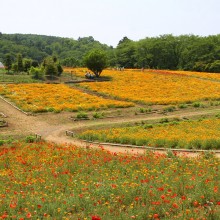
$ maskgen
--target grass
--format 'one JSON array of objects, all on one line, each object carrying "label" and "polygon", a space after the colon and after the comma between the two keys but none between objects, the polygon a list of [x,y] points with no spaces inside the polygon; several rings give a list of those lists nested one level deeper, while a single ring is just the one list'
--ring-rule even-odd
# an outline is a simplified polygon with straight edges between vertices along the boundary
[{"label": "grass", "polygon": [[12,73],[11,71],[9,75],[5,70],[1,70],[0,68],[0,82],[5,82],[9,83],[7,82],[20,83],[26,83],[39,82],[39,80],[35,80],[31,78],[31,75],[29,75],[26,73]]}]

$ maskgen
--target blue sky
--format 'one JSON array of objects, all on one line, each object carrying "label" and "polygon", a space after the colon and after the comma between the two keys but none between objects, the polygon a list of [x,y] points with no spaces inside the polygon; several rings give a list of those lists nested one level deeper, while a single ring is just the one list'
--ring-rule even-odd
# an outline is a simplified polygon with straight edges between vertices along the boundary
[{"label": "blue sky", "polygon": [[125,36],[133,40],[138,40],[147,37],[157,36],[165,34],[181,35],[182,34],[193,34],[202,36],[206,36],[216,34],[220,34],[220,0],[0,0],[0,32],[5,33],[27,33],[66,37],[77,39],[80,37],[92,36],[99,41],[115,47],[119,41]]}]

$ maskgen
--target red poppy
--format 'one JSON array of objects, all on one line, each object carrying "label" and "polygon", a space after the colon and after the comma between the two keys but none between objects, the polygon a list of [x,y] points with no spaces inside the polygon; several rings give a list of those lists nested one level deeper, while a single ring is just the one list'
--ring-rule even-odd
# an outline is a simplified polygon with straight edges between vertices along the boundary
[{"label": "red poppy", "polygon": [[177,203],[173,203],[172,207],[173,205],[173,208],[179,208],[178,204]]},{"label": "red poppy", "polygon": [[92,216],[92,220],[100,220],[102,219],[98,216]]},{"label": "red poppy", "polygon": [[10,206],[10,208],[16,208],[17,204],[15,203],[11,203]]},{"label": "red poppy", "polygon": [[154,219],[158,219],[159,218],[159,214],[154,214],[153,217]]},{"label": "red poppy", "polygon": [[33,217],[32,216],[30,212],[28,213],[27,213],[26,217],[29,218]]}]

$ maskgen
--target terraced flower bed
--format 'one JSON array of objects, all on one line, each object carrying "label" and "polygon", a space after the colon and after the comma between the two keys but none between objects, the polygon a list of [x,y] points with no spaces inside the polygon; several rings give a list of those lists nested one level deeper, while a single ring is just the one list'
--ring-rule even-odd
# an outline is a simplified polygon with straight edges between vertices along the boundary
[{"label": "terraced flower bed", "polygon": [[80,138],[92,141],[108,142],[126,144],[130,144],[142,146],[164,147],[169,148],[178,148],[201,149],[220,149],[220,119],[216,118],[211,119],[207,119],[195,121],[177,122],[165,123],[168,120],[161,121],[165,124],[161,124],[155,125],[147,124],[140,126],[132,126],[126,127],[105,129],[95,130],[89,130],[85,131],[79,135]]},{"label": "terraced flower bed", "polygon": [[50,112],[71,111],[92,110],[99,109],[116,108],[123,107],[121,108],[134,106],[134,104],[130,102],[121,101],[106,99],[88,94],[82,92],[76,89],[60,84],[11,84],[9,85],[0,85],[0,93],[13,102],[19,107],[23,110],[27,112]]}]

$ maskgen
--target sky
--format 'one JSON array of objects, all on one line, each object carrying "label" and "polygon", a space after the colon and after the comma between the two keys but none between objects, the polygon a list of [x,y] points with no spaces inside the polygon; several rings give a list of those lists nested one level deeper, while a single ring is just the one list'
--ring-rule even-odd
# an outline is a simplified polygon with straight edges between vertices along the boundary
[{"label": "sky", "polygon": [[168,34],[172,34],[176,36],[184,34],[192,34],[202,36],[220,34],[220,0],[0,0],[0,32],[10,34],[16,33],[29,34],[35,34],[64,37],[72,38],[76,40],[80,37],[94,36],[94,39],[111,46],[116,47],[119,41],[125,36],[132,40],[136,41],[148,37],[153,37]]}]

